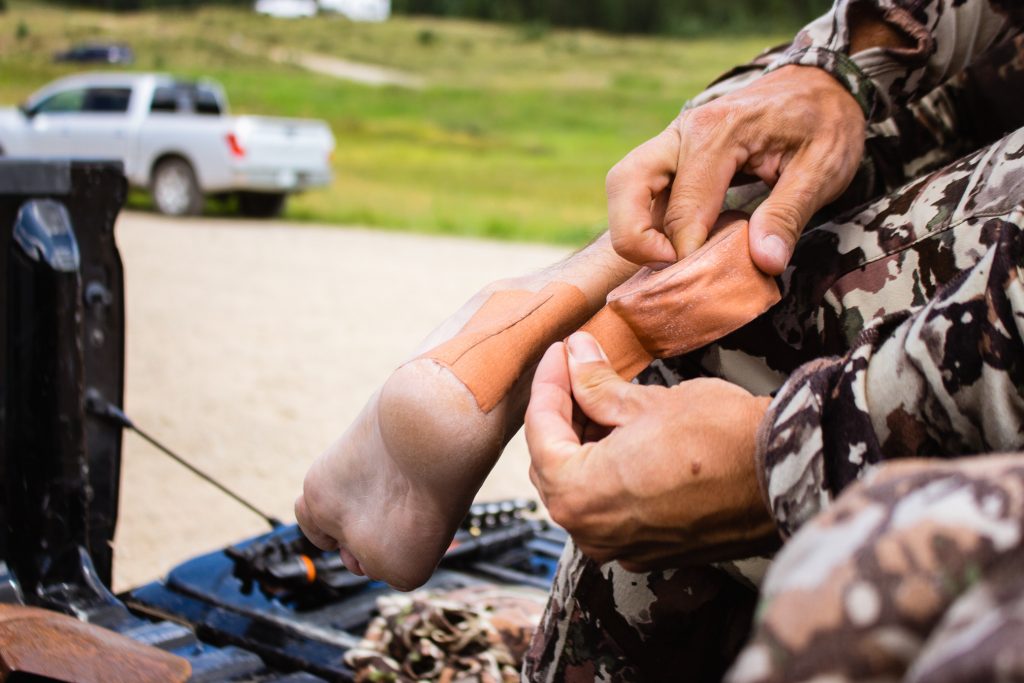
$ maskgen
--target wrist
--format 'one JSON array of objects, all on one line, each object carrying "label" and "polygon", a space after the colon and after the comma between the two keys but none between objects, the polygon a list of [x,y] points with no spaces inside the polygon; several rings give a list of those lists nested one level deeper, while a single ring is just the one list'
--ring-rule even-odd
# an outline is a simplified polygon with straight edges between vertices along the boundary
[{"label": "wrist", "polygon": [[605,304],[608,293],[634,275],[640,267],[621,257],[613,248],[610,234],[606,231],[588,245],[565,260],[547,269],[545,277],[570,283],[581,289],[595,311]]},{"label": "wrist", "polygon": [[813,67],[827,74],[848,94],[854,99],[866,121],[878,117],[884,105],[873,82],[851,57],[845,53],[827,48],[815,46],[810,46],[786,53],[766,68],[766,74],[788,67]]}]

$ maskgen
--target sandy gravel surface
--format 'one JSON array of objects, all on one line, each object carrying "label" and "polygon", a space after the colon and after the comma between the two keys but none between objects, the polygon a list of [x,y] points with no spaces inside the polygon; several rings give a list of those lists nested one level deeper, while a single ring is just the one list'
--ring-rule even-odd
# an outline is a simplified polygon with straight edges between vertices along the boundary
[{"label": "sandy gravel surface", "polygon": [[[226,220],[171,220],[147,214],[124,213],[116,227],[126,271],[127,321],[126,409],[138,424],[275,515],[291,522],[291,508],[308,464],[355,416],[365,400],[426,333],[488,281],[541,267],[565,255],[564,248],[430,237],[374,231]],[[116,591],[155,578],[180,561],[265,529],[262,521],[131,434],[126,433],[114,581]],[[528,456],[521,433],[511,444],[481,493],[481,500],[534,494],[527,475]]]}]

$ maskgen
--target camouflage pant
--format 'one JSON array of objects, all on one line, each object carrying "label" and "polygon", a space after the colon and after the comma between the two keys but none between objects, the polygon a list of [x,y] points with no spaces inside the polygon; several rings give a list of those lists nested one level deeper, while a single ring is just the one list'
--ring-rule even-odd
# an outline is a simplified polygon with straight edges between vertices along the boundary
[{"label": "camouflage pant", "polygon": [[[1021,680],[1024,674],[1024,618],[1024,457],[976,455],[958,460],[883,463],[841,495],[822,513],[807,519],[786,519],[787,510],[773,510],[784,534],[796,532],[779,553],[761,587],[757,563],[737,563],[634,574],[613,563],[598,567],[570,545],[561,561],[549,605],[526,660],[524,681],[720,680],[735,662],[729,679],[737,682],[806,680],[833,673],[831,680]],[[780,279],[784,300],[759,320],[707,349],[652,365],[639,381],[670,384],[700,375],[720,376],[761,394],[772,392],[820,358],[850,353],[878,325],[902,320],[944,297],[967,296],[985,300],[996,272],[992,260],[1003,254],[1004,281],[1024,264],[1024,111],[1001,122],[1002,130],[976,116],[967,122],[957,116],[1000,88],[981,65],[871,130],[864,167],[849,191],[800,239],[790,267]],[[993,450],[983,438],[979,444],[932,450],[933,455],[978,454]],[[728,202],[748,208],[763,190],[735,190]],[[944,366],[922,368],[937,376],[960,371],[955,356]],[[917,455],[912,449],[883,456]],[[999,78],[1024,79],[1003,70]]]}]

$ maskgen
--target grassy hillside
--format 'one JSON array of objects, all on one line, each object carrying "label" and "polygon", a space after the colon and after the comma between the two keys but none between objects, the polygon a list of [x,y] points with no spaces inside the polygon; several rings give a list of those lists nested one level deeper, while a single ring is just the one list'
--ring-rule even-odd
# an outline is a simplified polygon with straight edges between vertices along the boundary
[{"label": "grassy hillside", "polygon": [[[136,49],[137,69],[216,78],[226,86],[234,112],[323,118],[329,122],[338,140],[333,187],[294,198],[288,209],[289,218],[506,238],[579,243],[600,230],[604,220],[603,178],[608,168],[632,147],[658,132],[673,118],[682,102],[723,71],[783,37],[706,39],[694,41],[612,37],[586,32],[549,31],[460,21],[399,18],[380,25],[354,24],[336,16],[294,21],[274,20],[236,9],[207,8],[189,12],[157,11],[118,15],[13,2],[0,18],[0,103],[12,104],[55,77],[77,69],[52,64],[52,54],[74,42],[101,39],[127,41]],[[363,86],[318,75],[266,56],[275,48],[323,54],[399,68],[426,78],[429,86],[421,90]]]}]

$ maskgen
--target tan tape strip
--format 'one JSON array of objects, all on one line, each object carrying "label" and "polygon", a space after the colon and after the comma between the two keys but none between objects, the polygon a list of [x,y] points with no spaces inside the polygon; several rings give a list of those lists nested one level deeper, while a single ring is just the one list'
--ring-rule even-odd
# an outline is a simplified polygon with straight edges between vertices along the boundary
[{"label": "tan tape strip", "polygon": [[615,371],[626,380],[631,380],[650,364],[653,358],[640,342],[636,335],[625,321],[611,307],[605,306],[579,329],[593,335],[604,351]]},{"label": "tan tape strip", "polygon": [[518,290],[501,291],[491,295],[454,338],[419,356],[431,359],[447,367],[472,393],[481,411],[490,412],[507,394],[525,370],[538,360],[550,344],[577,329],[586,319],[591,309],[583,293],[577,287],[561,282],[553,282],[537,292]]},{"label": "tan tape strip", "polygon": [[[618,374],[631,380],[654,359],[676,356],[704,346],[745,325],[779,301],[780,295],[774,279],[760,272],[749,258],[746,217],[739,214],[724,214],[706,245],[689,257],[661,271],[643,270],[609,295],[607,304],[581,328],[595,335]],[[510,290],[493,293],[454,338],[421,355],[445,366],[471,391],[481,411],[488,413],[504,398],[523,372],[539,359],[549,344],[572,333],[585,321],[589,308],[586,298],[577,287],[557,281],[537,292]]]},{"label": "tan tape strip", "polygon": [[677,356],[699,348],[719,339],[750,322],[780,300],[780,293],[773,278],[762,273],[753,263],[749,255],[746,215],[737,213],[722,215],[708,242],[691,256],[660,271],[643,270],[608,295],[608,305],[599,311],[582,329],[594,334],[617,372],[626,379],[633,379],[652,359]]},{"label": "tan tape strip", "polygon": [[781,299],[775,279],[759,271],[749,256],[747,222],[742,214],[725,214],[720,221],[712,239],[688,258],[660,271],[643,270],[608,296],[608,304],[634,332],[642,345],[655,358],[672,357],[697,349],[721,338],[750,322]]}]

